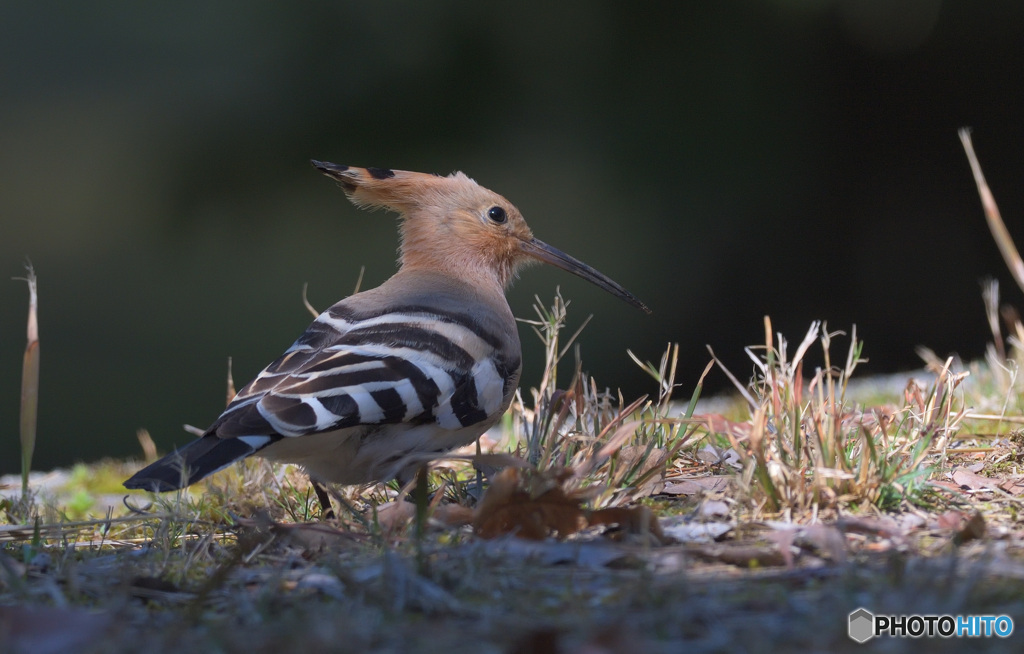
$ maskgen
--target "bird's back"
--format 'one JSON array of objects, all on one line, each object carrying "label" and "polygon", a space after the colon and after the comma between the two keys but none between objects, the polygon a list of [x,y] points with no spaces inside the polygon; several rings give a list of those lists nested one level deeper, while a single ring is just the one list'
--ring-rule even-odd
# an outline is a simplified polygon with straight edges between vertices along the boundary
[{"label": "bird's back", "polygon": [[495,302],[463,283],[440,275],[420,274],[413,276],[399,274],[378,288],[349,297],[324,311],[286,352],[244,387],[207,433],[225,437],[263,435],[297,436],[357,425],[399,423],[436,424],[449,430],[469,426],[507,407],[516,386],[521,365],[520,347],[514,319],[502,295]]}]

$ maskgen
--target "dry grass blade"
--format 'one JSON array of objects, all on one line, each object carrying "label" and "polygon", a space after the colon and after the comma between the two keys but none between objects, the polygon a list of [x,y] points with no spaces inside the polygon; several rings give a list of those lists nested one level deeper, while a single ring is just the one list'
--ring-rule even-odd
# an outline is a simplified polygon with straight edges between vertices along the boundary
[{"label": "dry grass blade", "polygon": [[228,356],[227,365],[226,392],[226,406],[230,405],[236,394],[236,390],[233,378],[232,362],[232,358]]},{"label": "dry grass blade", "polygon": [[[560,331],[565,325],[567,304],[557,294],[550,309],[543,307],[538,299],[535,309],[541,321],[521,321],[532,325],[545,346],[545,366],[540,386],[530,390],[534,400],[533,409],[527,409],[519,397],[513,407],[513,427],[516,443],[525,444],[525,459],[539,471],[567,468],[574,472],[566,487],[589,489],[592,508],[623,505],[657,492],[673,459],[694,434],[696,426],[684,429],[700,395],[706,370],[696,388],[684,415],[680,416],[678,405],[673,401],[679,346],[669,343],[657,364],[643,361],[630,350],[626,354],[658,384],[657,398],[641,397],[630,403],[606,390],[599,391],[596,381],[583,372],[578,347],[576,353],[576,365],[572,381],[566,390],[556,389],[556,366],[568,349],[559,345]],[[568,341],[573,342],[579,334],[577,330]]]},{"label": "dry grass blade", "polygon": [[147,429],[140,429],[135,432],[144,456],[144,461],[148,464],[157,460],[158,456],[156,444]]},{"label": "dry grass blade", "polygon": [[958,132],[972,170],[984,210],[987,222],[999,249],[1012,275],[1020,288],[1024,291],[1024,263],[1002,219],[993,195],[986,181],[979,162],[974,151],[969,128],[961,128]]},{"label": "dry grass blade", "polygon": [[30,296],[27,325],[27,343],[24,355],[22,375],[20,418],[20,431],[22,479],[22,494],[28,495],[28,477],[31,470],[31,463],[36,440],[40,362],[40,354],[37,311],[38,300],[36,275],[30,263],[26,265],[27,276],[23,278],[28,284]]},{"label": "dry grass blade", "polygon": [[982,283],[982,295],[987,319],[993,338],[992,344],[999,361],[1006,361],[1006,348],[999,321],[999,283],[997,279],[989,278]]},{"label": "dry grass blade", "polygon": [[[105,529],[109,530],[113,525],[136,525],[158,521],[180,521],[182,517],[171,513],[152,513],[140,512],[133,515],[101,519],[78,521],[62,521],[53,523],[17,524],[0,525],[0,543],[7,542],[25,542],[40,539],[54,539],[67,538],[74,534]],[[199,525],[209,524],[200,520],[191,520],[190,524]]]},{"label": "dry grass blade", "polygon": [[716,355],[710,345],[705,345],[713,360],[720,368],[741,395],[753,409],[758,406],[758,402],[753,398],[747,390]]},{"label": "dry grass blade", "polygon": [[308,312],[312,315],[314,319],[319,316],[319,313],[313,305],[309,302],[307,294],[308,288],[308,283],[304,283],[302,290],[302,301],[304,306]]},{"label": "dry grass blade", "polygon": [[[772,334],[766,318],[765,343],[760,358],[747,348],[759,371],[750,389],[757,402],[743,431],[732,428],[726,420],[708,421],[709,429],[726,437],[745,465],[739,483],[769,513],[831,509],[866,501],[882,508],[891,508],[906,500],[919,501],[925,481],[941,461],[944,448],[958,431],[965,414],[956,393],[967,374],[950,371],[950,359],[934,367],[936,379],[929,392],[914,385],[903,408],[895,407],[883,415],[849,402],[846,396],[848,382],[858,365],[864,362],[863,345],[853,328],[843,367],[833,367],[830,350],[835,336],[843,332],[830,332],[824,323],[814,322],[790,360],[785,337]],[[805,385],[803,359],[816,338],[820,342],[824,364]]]}]

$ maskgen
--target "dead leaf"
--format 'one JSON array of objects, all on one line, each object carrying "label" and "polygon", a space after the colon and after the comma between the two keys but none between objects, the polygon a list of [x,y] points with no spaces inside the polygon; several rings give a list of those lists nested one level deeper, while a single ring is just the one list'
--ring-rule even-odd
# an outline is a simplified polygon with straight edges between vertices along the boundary
[{"label": "dead leaf", "polygon": [[723,465],[728,465],[734,468],[738,469],[742,468],[741,458],[738,452],[732,447],[726,449],[717,447],[707,442],[703,448],[696,453],[697,458],[708,466]]},{"label": "dead leaf", "polygon": [[940,480],[934,480],[927,482],[931,486],[940,488],[949,492],[957,494],[964,497],[968,495],[961,486],[952,481]]},{"label": "dead leaf", "polygon": [[587,522],[591,525],[612,525],[617,524],[628,534],[649,537],[657,544],[665,544],[667,540],[660,526],[658,519],[647,506],[635,506],[633,507],[615,507],[602,509],[589,512],[586,516]]},{"label": "dead leaf", "polygon": [[998,487],[1005,492],[1011,495],[1016,496],[1021,495],[1024,491],[1024,477],[1017,477],[1013,478],[1007,479],[999,483]]},{"label": "dead leaf", "polygon": [[443,504],[435,507],[431,515],[431,519],[435,520],[448,527],[459,527],[469,525],[473,523],[475,513],[472,508],[456,504]]},{"label": "dead leaf", "polygon": [[401,500],[389,502],[379,505],[376,509],[376,515],[377,521],[383,531],[388,534],[394,533],[403,529],[414,519],[416,512],[416,507],[414,503]]},{"label": "dead leaf", "polygon": [[722,459],[721,451],[717,448],[710,444],[706,444],[703,448],[696,453],[697,458],[704,463],[710,465],[718,464]]},{"label": "dead leaf", "polygon": [[954,482],[962,488],[978,491],[980,490],[989,491],[993,491],[997,486],[997,481],[977,474],[963,467],[957,467],[952,471],[951,476]]},{"label": "dead leaf", "polygon": [[619,525],[625,534],[649,537],[659,544],[666,542],[656,516],[646,507],[618,507],[587,511],[582,508],[582,504],[590,494],[587,489],[569,492],[560,485],[573,476],[571,470],[547,471],[541,472],[507,468],[495,477],[477,508],[473,522],[475,533],[486,540],[506,533],[533,540],[541,540],[553,535],[563,538],[569,536],[590,525]]},{"label": "dead leaf", "polygon": [[538,540],[544,539],[553,532],[562,537],[575,533],[585,525],[584,514],[577,499],[568,496],[551,478],[535,484],[529,477],[540,477],[536,474],[525,477],[519,469],[507,468],[496,475],[477,508],[473,524],[477,535],[485,539],[504,534],[514,534],[523,538]]}]

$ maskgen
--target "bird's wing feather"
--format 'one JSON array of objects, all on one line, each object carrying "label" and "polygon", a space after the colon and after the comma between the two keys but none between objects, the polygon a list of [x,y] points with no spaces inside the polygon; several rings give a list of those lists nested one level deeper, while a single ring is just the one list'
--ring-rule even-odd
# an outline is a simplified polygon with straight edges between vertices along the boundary
[{"label": "bird's wing feather", "polygon": [[470,320],[456,321],[449,315],[441,321],[436,314],[402,312],[356,320],[350,316],[342,319],[337,305],[320,316],[286,353],[265,369],[241,391],[207,433],[226,438],[259,435],[298,436],[360,425],[399,423],[437,423],[445,429],[459,429],[485,420],[501,408],[510,374],[518,369],[518,359],[506,365],[488,339],[473,331],[480,329]]}]

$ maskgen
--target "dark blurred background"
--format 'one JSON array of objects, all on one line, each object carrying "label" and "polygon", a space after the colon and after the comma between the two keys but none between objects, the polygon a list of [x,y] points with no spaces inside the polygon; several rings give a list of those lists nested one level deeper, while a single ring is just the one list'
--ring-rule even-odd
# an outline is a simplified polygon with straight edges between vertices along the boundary
[{"label": "dark blurred background", "polygon": [[[239,386],[288,346],[311,319],[300,302],[303,283],[319,310],[348,294],[365,264],[365,285],[377,285],[394,271],[396,226],[393,214],[357,212],[308,159],[446,173],[459,169],[518,204],[538,236],[597,267],[642,297],[656,311],[650,318],[559,270],[531,268],[508,294],[515,314],[531,318],[534,293],[549,300],[557,285],[571,302],[570,326],[596,316],[581,338],[584,366],[599,382],[633,396],[655,388],[625,352],[656,361],[669,341],[681,343],[680,394],[688,397],[713,347],[742,379],[752,369],[741,347],[763,341],[763,315],[796,343],[814,318],[838,329],[857,324],[872,374],[916,367],[916,344],[971,358],[981,354],[988,337],[978,280],[996,275],[1009,302],[1024,304],[987,230],[956,130],[972,125],[976,147],[1011,233],[1024,243],[1024,2],[783,0],[691,2],[408,2],[66,3],[0,3],[0,455],[0,473],[18,470],[17,412],[27,301],[22,265],[27,255],[39,273],[42,379],[36,469],[140,452],[135,429],[147,427],[163,450],[190,439],[180,424],[207,425],[223,408],[226,359],[232,356]],[[525,388],[537,382],[541,350],[525,327]],[[709,391],[728,387],[717,370],[708,378]]]}]

